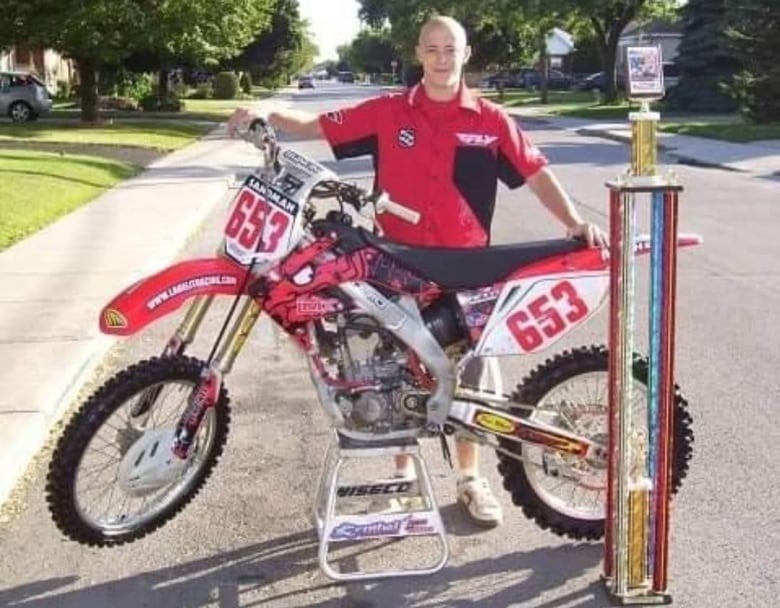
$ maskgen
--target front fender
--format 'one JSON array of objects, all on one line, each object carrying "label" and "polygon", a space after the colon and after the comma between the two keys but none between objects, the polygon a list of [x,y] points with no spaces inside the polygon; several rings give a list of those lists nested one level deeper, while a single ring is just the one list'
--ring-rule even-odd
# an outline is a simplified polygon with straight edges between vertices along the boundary
[{"label": "front fender", "polygon": [[153,275],[140,280],[119,294],[108,304],[104,307],[100,315],[100,331],[107,334],[123,336],[132,335],[158,319],[176,310],[189,298],[200,295],[238,295],[244,286],[247,271],[225,258],[208,258],[184,261],[169,267]]}]

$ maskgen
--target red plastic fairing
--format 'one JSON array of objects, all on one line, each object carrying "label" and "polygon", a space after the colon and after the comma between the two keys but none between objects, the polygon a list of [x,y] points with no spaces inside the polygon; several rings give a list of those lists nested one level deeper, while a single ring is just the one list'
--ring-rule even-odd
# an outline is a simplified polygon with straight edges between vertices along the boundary
[{"label": "red plastic fairing", "polygon": [[167,268],[156,274],[139,281],[115,297],[102,311],[100,317],[100,329],[103,333],[123,336],[132,335],[158,319],[176,310],[189,298],[200,295],[237,295],[242,288],[247,271],[224,258],[209,258],[185,261]]}]

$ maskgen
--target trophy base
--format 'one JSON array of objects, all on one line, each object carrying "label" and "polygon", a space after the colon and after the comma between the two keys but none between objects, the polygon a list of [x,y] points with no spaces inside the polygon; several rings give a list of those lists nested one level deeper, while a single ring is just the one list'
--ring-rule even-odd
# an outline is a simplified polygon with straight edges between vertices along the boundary
[{"label": "trophy base", "polygon": [[612,606],[643,605],[667,605],[672,603],[672,596],[666,592],[659,592],[646,587],[630,589],[625,593],[616,593],[614,579],[601,576],[609,599]]}]

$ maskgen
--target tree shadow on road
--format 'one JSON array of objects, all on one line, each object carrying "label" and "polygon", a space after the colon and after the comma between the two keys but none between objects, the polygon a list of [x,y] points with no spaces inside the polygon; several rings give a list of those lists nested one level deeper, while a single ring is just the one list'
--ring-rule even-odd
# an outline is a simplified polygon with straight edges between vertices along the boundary
[{"label": "tree shadow on road", "polygon": [[[0,590],[0,605],[29,608],[136,608],[142,606],[188,608],[203,607],[233,608],[255,606],[297,606],[383,608],[438,606],[465,607],[474,604],[490,607],[517,605],[544,596],[550,599],[534,606],[545,608],[569,604],[585,607],[606,606],[607,601],[597,581],[578,586],[577,579],[597,565],[602,555],[601,545],[573,544],[513,553],[450,566],[435,575],[419,578],[388,579],[367,583],[336,584],[328,580],[318,571],[316,534],[310,530],[281,537],[151,572],[85,587],[72,588],[80,583],[77,576],[56,577]],[[318,601],[311,596],[326,594],[330,598]],[[565,584],[567,590],[554,592]]]}]

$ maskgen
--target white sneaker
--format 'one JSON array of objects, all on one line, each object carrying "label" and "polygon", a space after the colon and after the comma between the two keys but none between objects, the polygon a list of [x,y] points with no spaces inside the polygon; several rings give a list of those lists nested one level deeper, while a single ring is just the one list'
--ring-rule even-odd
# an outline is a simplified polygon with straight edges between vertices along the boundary
[{"label": "white sneaker", "polygon": [[489,486],[485,478],[477,477],[464,477],[457,482],[457,501],[464,506],[473,520],[482,526],[493,527],[500,525],[503,520],[503,513],[502,508]]}]

